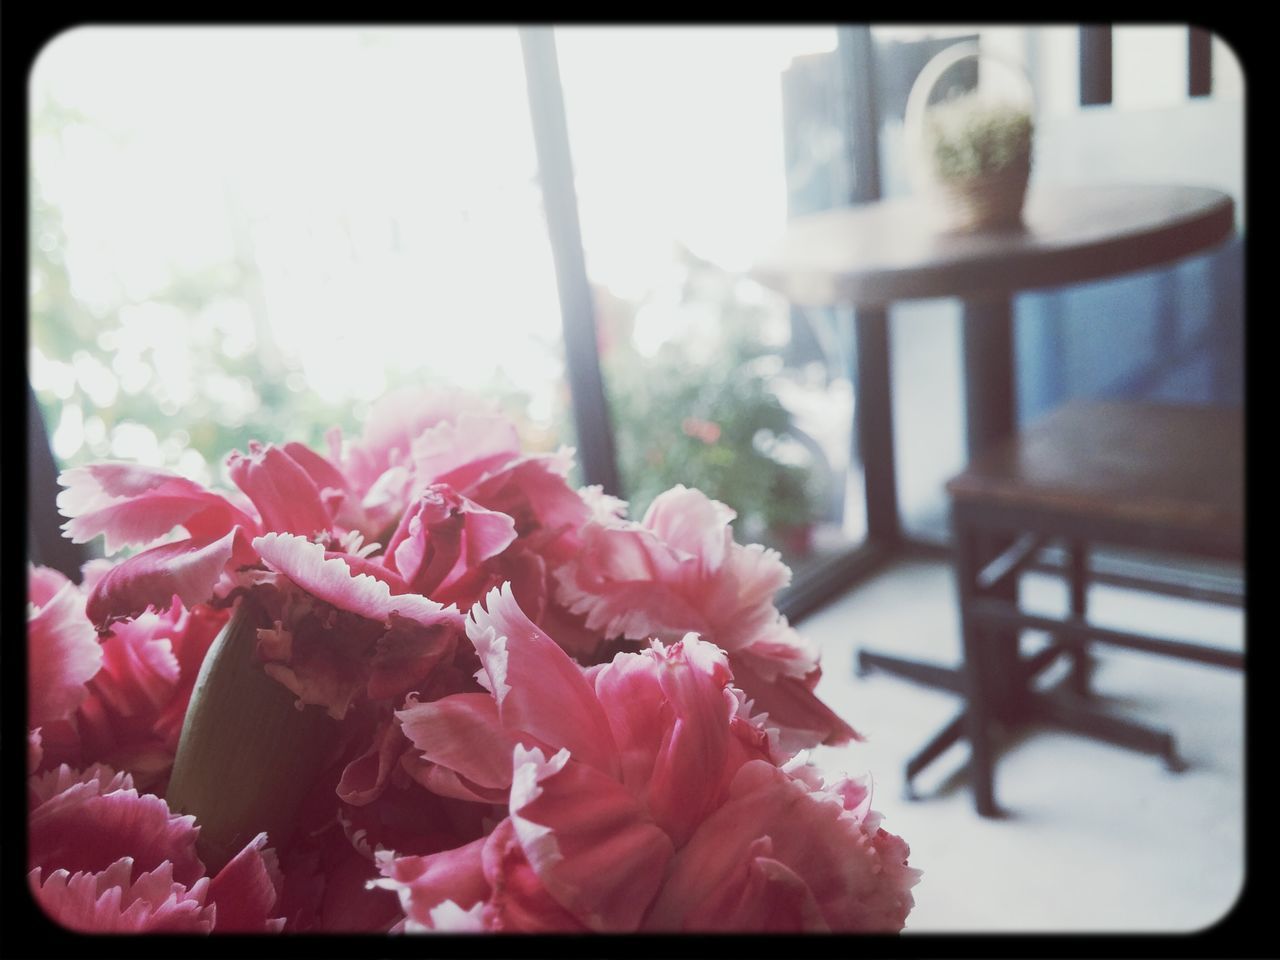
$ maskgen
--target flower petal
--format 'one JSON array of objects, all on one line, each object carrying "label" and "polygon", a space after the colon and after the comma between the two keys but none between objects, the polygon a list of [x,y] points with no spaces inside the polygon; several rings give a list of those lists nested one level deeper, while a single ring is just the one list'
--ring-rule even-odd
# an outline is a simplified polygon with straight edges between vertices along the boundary
[{"label": "flower petal", "polygon": [[284,926],[284,918],[273,918],[269,915],[276,910],[282,884],[282,879],[274,850],[266,849],[267,833],[260,833],[252,840],[213,877],[209,884],[208,900],[216,905],[216,930],[220,933],[278,932]]},{"label": "flower petal", "polygon": [[514,773],[510,806],[512,822],[528,862],[553,898],[591,930],[625,932],[637,929],[650,901],[658,890],[666,866],[675,851],[670,839],[620,783],[589,765],[572,760],[564,749],[548,760],[536,748],[527,751],[517,745],[513,754]]},{"label": "flower petal", "polygon": [[387,630],[376,641],[373,656],[369,663],[368,696],[375,699],[387,699],[400,697],[426,680],[440,666],[447,663],[454,656],[461,631],[452,620],[444,620],[427,627],[392,612]]},{"label": "flower petal", "polygon": [[460,491],[521,453],[519,439],[514,424],[506,416],[477,414],[463,411],[452,421],[442,421],[421,432],[413,441],[411,447],[414,467],[419,484],[446,483]]},{"label": "flower petal", "polygon": [[347,480],[340,471],[331,461],[304,444],[292,441],[283,444],[283,451],[294,461],[303,468],[320,492],[328,489],[343,491],[347,489]]},{"label": "flower petal", "polygon": [[[492,889],[489,900],[480,915],[487,929],[502,932],[552,933],[557,932],[586,932],[587,928],[550,893],[530,863],[515,831],[513,819],[508,816],[495,827],[482,851],[484,874]],[[448,919],[447,911],[442,919]]]},{"label": "flower petal", "polygon": [[559,600],[575,615],[585,615],[587,628],[611,637],[677,639],[690,631],[704,633],[710,625],[706,616],[689,601],[684,587],[697,586],[698,566],[693,558],[682,559],[666,546],[649,530],[626,520],[610,528],[589,522],[582,531],[578,556],[556,572]]},{"label": "flower petal", "polygon": [[737,702],[726,694],[732,678],[724,651],[691,635],[667,648],[655,642],[651,648],[635,654],[620,653],[594,676],[596,693],[605,708],[622,760],[622,780],[636,796],[644,798],[650,813],[679,847],[720,800],[734,771],[727,769],[731,731],[730,722]]},{"label": "flower petal", "polygon": [[27,774],[32,774],[40,767],[43,757],[42,737],[40,728],[28,730]]},{"label": "flower petal", "polygon": [[840,745],[853,740],[861,741],[863,737],[814,694],[812,687],[819,672],[816,667],[812,679],[803,680],[788,676],[778,676],[771,682],[764,680],[756,671],[752,657],[740,656],[733,660],[735,682],[754,702],[754,711],[768,713],[768,723],[779,729],[782,751],[790,753],[819,744]]},{"label": "flower petal", "polygon": [[708,497],[699,490],[677,485],[655,497],[640,523],[650,530],[668,546],[686,555],[698,558],[701,569],[706,574],[714,573],[723,563],[733,539],[730,523],[736,516],[736,512],[724,504]]},{"label": "flower petal", "polygon": [[216,539],[237,525],[256,532],[257,523],[225,498],[180,475],[164,469],[123,462],[105,462],[65,470],[58,478],[59,483],[67,488],[57,496],[59,511],[70,519],[61,527],[75,543],[87,542],[99,534],[104,534],[104,549],[109,555],[124,546],[147,544],[182,524],[194,538]]},{"label": "flower petal", "polygon": [[374,620],[386,621],[395,613],[422,626],[449,625],[462,628],[462,617],[455,609],[442,606],[422,596],[409,593],[393,596],[387,583],[368,574],[353,574],[349,565],[338,556],[328,557],[322,545],[294,535],[271,533],[253,540],[253,547],[270,566],[282,573],[308,593],[340,609]]},{"label": "flower petal", "polygon": [[28,779],[28,802],[31,809],[75,787],[77,794],[90,795],[134,788],[132,776],[128,772],[115,770],[103,764],[92,764],[84,769],[76,770],[64,764],[34,776]]},{"label": "flower petal", "polygon": [[812,892],[801,876],[785,864],[768,856],[773,844],[768,837],[763,837],[754,844],[734,878],[712,894],[711,900],[703,904],[697,916],[685,929],[714,932],[824,933],[830,929]]},{"label": "flower petal", "polygon": [[[778,897],[793,904],[792,922],[813,922],[808,897],[799,895],[793,880],[775,867],[761,866],[755,877],[741,865],[762,855],[782,865],[804,884],[819,910],[825,927],[842,932],[899,932],[913,903],[910,891],[920,873],[906,865],[907,845],[846,808],[846,801],[860,800],[855,791],[814,790],[803,778],[797,778],[765,761],[751,761],[739,770],[730,787],[729,800],[705,821],[673,860],[662,890],[645,922],[648,930],[692,930],[717,928],[726,905],[770,898],[743,888],[751,884],[782,884]],[[786,918],[782,912],[773,918],[776,923]]]},{"label": "flower petal", "polygon": [[117,620],[134,618],[150,607],[160,610],[168,609],[175,595],[188,607],[209,601],[223,573],[232,562],[251,563],[255,558],[247,543],[244,531],[238,525],[218,539],[206,542],[191,538],[161,545],[138,553],[120,562],[98,580],[88,600],[87,611],[90,620],[101,630]]},{"label": "flower petal", "polygon": [[346,765],[336,791],[340,799],[352,805],[361,805],[371,802],[381,793],[405,745],[398,725],[389,716],[376,732],[369,746],[364,753]]},{"label": "flower petal", "polygon": [[70,716],[87,696],[87,683],[98,671],[102,662],[102,651],[93,628],[85,614],[85,600],[76,586],[69,581],[27,621],[28,675],[28,727],[35,727]]},{"label": "flower petal", "polygon": [[451,901],[464,909],[485,900],[489,894],[489,883],[483,872],[482,851],[489,838],[482,837],[458,848],[427,856],[396,857],[388,852],[375,857],[378,868],[384,879],[374,881],[370,885],[395,892],[407,917],[431,928],[430,912],[445,901]]},{"label": "flower petal", "polygon": [[117,624],[102,643],[103,667],[92,683],[93,694],[120,717],[153,716],[171,697],[179,675],[179,664],[173,652],[171,633],[172,621],[149,612],[126,624]]},{"label": "flower petal", "polygon": [[72,581],[58,570],[29,563],[28,568],[28,602],[38,608],[45,606],[61,589]]},{"label": "flower petal", "polygon": [[132,857],[139,869],[153,870],[169,860],[178,883],[194,884],[205,872],[194,848],[198,831],[193,816],[174,816],[163,799],[128,788],[99,792],[103,785],[98,779],[72,785],[34,808],[28,818],[28,862],[31,867],[96,872],[104,870],[121,857]]},{"label": "flower petal", "polygon": [[144,872],[131,882],[133,860],[124,856],[101,872],[57,870],[46,873],[38,867],[28,875],[28,882],[35,900],[50,919],[69,929],[87,933],[209,933],[213,925],[214,911],[204,904],[209,881],[202,878],[190,887],[173,881],[171,865],[166,863],[153,871]]},{"label": "flower petal", "polygon": [[443,421],[456,421],[463,411],[487,411],[491,404],[457,391],[408,387],[386,394],[373,404],[365,420],[360,439],[351,445],[342,467],[354,490],[363,495],[390,467],[409,462],[412,442],[425,431]]},{"label": "flower petal", "polygon": [[669,729],[658,752],[648,793],[649,810],[678,846],[683,844],[696,827],[716,806],[732,772],[725,769],[729,753],[729,724],[733,701],[726,697],[726,688],[732,679],[724,652],[714,645],[690,636],[665,651],[652,651],[662,666],[657,677],[670,712]]},{"label": "flower petal", "polygon": [[470,694],[463,693],[422,704],[411,698],[404,709],[395,714],[405,735],[425,760],[453,771],[482,787],[505,789],[511,785],[511,758],[516,739],[502,724],[493,697],[488,694]]},{"label": "flower petal", "polygon": [[547,745],[568,747],[575,758],[610,774],[617,772],[617,757],[606,715],[579,666],[563,650],[527,618],[516,602],[509,583],[488,593],[487,609],[478,603],[472,609],[466,629],[487,675],[489,689],[494,695],[503,725],[514,733],[525,732]]},{"label": "flower petal", "polygon": [[465,567],[475,567],[506,549],[516,538],[515,522],[504,514],[485,509],[444,484],[433,484],[424,490],[406,512],[386,551],[398,573],[411,584],[415,592],[430,594],[451,572],[460,560]]},{"label": "flower petal", "polygon": [[252,501],[259,512],[266,530],[297,534],[310,537],[330,529],[331,518],[315,483],[305,469],[275,444],[263,445],[251,440],[247,456],[235,451],[227,457],[227,466],[231,479]]},{"label": "flower petal", "polygon": [[486,507],[514,517],[518,531],[523,537],[539,530],[554,540],[564,539],[559,545],[566,558],[575,545],[570,540],[591,516],[591,509],[579,493],[570,486],[566,478],[572,462],[565,451],[555,454],[524,455],[510,461],[480,479],[469,489],[459,487],[472,499]]}]

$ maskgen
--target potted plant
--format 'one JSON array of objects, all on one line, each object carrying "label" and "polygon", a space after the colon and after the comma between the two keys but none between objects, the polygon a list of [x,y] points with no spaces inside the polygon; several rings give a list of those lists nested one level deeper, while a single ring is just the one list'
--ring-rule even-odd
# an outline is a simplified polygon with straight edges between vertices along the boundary
[{"label": "potted plant", "polygon": [[[909,95],[904,121],[918,186],[937,201],[936,211],[944,229],[957,232],[1018,227],[1030,175],[1034,129],[1031,88],[1025,72],[1018,66],[980,52],[977,44],[960,44],[943,51],[922,70]],[[976,61],[979,69],[977,86],[965,91],[943,80],[965,61]]]},{"label": "potted plant", "polygon": [[955,230],[1011,227],[1019,225],[1030,171],[1033,125],[1031,114],[1020,106],[1004,103],[984,103],[977,94],[966,94],[930,108],[925,117],[927,146],[934,173],[948,207],[950,224]]}]

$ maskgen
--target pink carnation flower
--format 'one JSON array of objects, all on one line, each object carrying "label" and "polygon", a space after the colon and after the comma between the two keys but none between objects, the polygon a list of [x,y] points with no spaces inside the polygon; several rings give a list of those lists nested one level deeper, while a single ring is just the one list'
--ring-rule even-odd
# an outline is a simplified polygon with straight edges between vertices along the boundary
[{"label": "pink carnation flower", "polygon": [[462,616],[455,610],[408,591],[399,577],[373,564],[332,555],[322,545],[294,535],[272,533],[253,539],[253,546],[271,572],[246,577],[274,626],[259,630],[258,653],[268,673],[295,694],[300,704],[322,705],[334,718],[341,720],[359,697],[380,698],[399,696],[425,681],[435,668],[451,659],[462,628]]},{"label": "pink carnation flower", "polygon": [[63,720],[74,712],[87,696],[86,682],[100,669],[103,657],[96,635],[84,612],[85,602],[77,587],[62,574],[52,569],[32,566],[28,575],[28,728],[37,729],[50,722]]},{"label": "pink carnation flower", "polygon": [[343,500],[336,521],[386,545],[380,562],[400,576],[411,589],[465,610],[495,586],[511,581],[523,607],[536,622],[553,626],[558,640],[576,655],[590,657],[601,639],[555,601],[553,571],[578,551],[578,532],[593,512],[591,491],[576,491],[566,482],[572,459],[565,448],[554,454],[522,454],[515,425],[489,404],[451,394],[409,389],[394,393],[373,406],[361,437],[343,452],[339,434],[330,434],[329,482]]},{"label": "pink carnation flower", "polygon": [[328,433],[330,456],[327,462],[336,472],[330,485],[344,493],[338,516],[341,523],[373,540],[380,538],[399,521],[409,503],[412,487],[413,467],[411,453],[414,441],[425,431],[443,422],[454,423],[462,413],[487,414],[494,412],[494,405],[455,391],[437,391],[404,387],[383,397],[373,404],[364,423],[361,436],[343,448],[341,431],[335,428]]},{"label": "pink carnation flower", "polygon": [[[294,836],[280,856],[285,881],[281,912],[286,918],[287,932],[386,932],[404,920],[394,893],[365,885],[379,876],[374,856],[380,851],[395,850],[403,854],[425,855],[451,849],[485,835],[505,812],[481,804],[469,803],[434,795],[412,780],[398,764],[401,754],[413,749],[394,721],[379,728],[380,716],[368,706],[345,719],[340,730],[350,730],[349,747],[319,776],[296,815]],[[361,743],[371,744],[366,752],[352,760]],[[368,734],[366,724],[383,732]]]},{"label": "pink carnation flower", "polygon": [[727,801],[701,824],[697,832],[673,859],[662,890],[647,916],[645,929],[657,931],[783,931],[884,933],[900,931],[914,902],[910,890],[919,880],[920,871],[908,865],[909,845],[879,826],[880,815],[870,809],[871,791],[863,782],[843,778],[828,786],[812,766],[791,764],[783,769],[754,760],[740,768],[730,786]]},{"label": "pink carnation flower", "polygon": [[[259,650],[271,674],[306,704],[318,704],[340,718],[358,697],[392,697],[413,688],[449,658],[462,621],[454,605],[468,606],[499,582],[513,581],[525,603],[562,629],[566,641],[588,651],[599,640],[551,602],[551,568],[575,552],[577,533],[591,509],[565,479],[570,466],[567,454],[523,456],[513,424],[502,416],[473,411],[474,404],[426,402],[414,414],[408,394],[389,398],[366,426],[365,439],[336,463],[299,444],[250,444],[249,454],[231,453],[227,468],[244,499],[216,493],[168,471],[113,462],[65,471],[59,507],[70,518],[63,528],[76,543],[103,534],[108,552],[130,544],[147,548],[111,567],[92,588],[86,610],[100,629],[168,607],[175,594],[188,608],[200,602],[226,603],[237,588],[249,588],[268,608],[276,626],[264,632]],[[362,529],[390,537],[379,557],[380,543],[362,546]],[[180,524],[189,536],[153,545]]]},{"label": "pink carnation flower", "polygon": [[192,817],[174,816],[160,797],[138,793],[130,776],[96,764],[78,774],[65,765],[31,778],[28,790],[29,884],[37,904],[54,921],[73,930],[88,932],[274,932],[283,928],[283,918],[272,917],[279,896],[280,874],[264,833],[257,836],[213,877],[208,877],[195,849],[198,828]]},{"label": "pink carnation flower", "polygon": [[739,928],[900,930],[910,907],[915,872],[906,866],[907,845],[880,830],[866,791],[845,780],[828,790],[805,769],[779,770],[777,743],[736,689],[724,651],[695,637],[617,656],[608,664],[583,670],[522,613],[508,589],[473,609],[467,630],[483,665],[488,695],[457,695],[429,703],[411,703],[396,715],[421,756],[420,781],[440,793],[490,802],[505,796],[508,816],[489,836],[452,851],[426,856],[381,855],[382,886],[398,891],[410,930],[636,930],[711,929],[730,905]]},{"label": "pink carnation flower", "polygon": [[[248,456],[234,453],[228,459],[230,474],[249,499],[248,509],[165,470],[106,463],[64,472],[59,505],[70,518],[64,529],[78,543],[104,533],[108,550],[127,544],[143,544],[181,524],[190,536],[143,550],[111,567],[93,585],[87,605],[88,616],[103,630],[120,621],[133,620],[120,636],[130,636],[149,611],[167,610],[176,595],[186,605],[225,599],[234,588],[246,586],[275,590],[282,574],[291,596],[300,588],[320,602],[322,618],[346,612],[362,624],[346,644],[312,640],[325,631],[300,629],[292,619],[271,634],[265,647],[268,671],[307,703],[318,703],[339,717],[366,683],[376,697],[378,683],[394,676],[408,688],[436,662],[448,656],[462,624],[459,614],[418,595],[391,602],[391,593],[404,594],[409,589],[396,574],[359,556],[327,548],[350,539],[332,522],[339,499],[331,487],[316,484],[326,478],[323,459],[295,443],[284,448],[251,444]],[[173,664],[152,664],[161,679],[177,679]],[[290,602],[288,596],[271,598],[277,610]],[[274,574],[265,578],[244,572],[265,569]]]},{"label": "pink carnation flower", "polygon": [[788,745],[798,749],[819,743],[842,744],[858,734],[812,693],[820,676],[817,648],[792,629],[773,604],[774,594],[790,581],[790,571],[774,550],[734,542],[730,521],[736,516],[731,509],[693,489],[677,486],[656,497],[640,523],[605,517],[586,524],[577,554],[556,572],[560,598],[573,614],[584,615],[586,626],[612,637],[642,640],[653,637],[671,642],[692,631],[728,652],[736,682],[783,733]]},{"label": "pink carnation flower", "polygon": [[[66,763],[76,767],[99,761],[130,772],[140,786],[150,787],[162,782],[172,763],[186,710],[204,654],[226,619],[226,613],[201,606],[187,611],[177,599],[163,612],[148,611],[129,623],[117,623],[103,635],[97,634],[86,615],[83,591],[56,571],[32,567],[28,588],[34,614],[28,625],[30,724],[40,751],[32,769]],[[110,565],[98,560],[85,566],[85,584],[90,589]],[[58,587],[54,598],[39,606],[54,585]]]},{"label": "pink carnation flower", "polygon": [[[626,520],[622,500],[569,486],[570,453],[525,455],[512,422],[465,397],[406,391],[379,402],[355,443],[331,431],[328,457],[297,443],[251,445],[226,461],[236,490],[218,493],[165,470],[116,462],[64,472],[59,500],[71,539],[143,548],[125,560],[86,565],[83,589],[39,567],[30,572],[30,883],[43,909],[67,927],[90,930],[329,930],[898,930],[905,921],[916,876],[902,841],[880,829],[866,786],[844,778],[829,785],[791,754],[804,745],[845,742],[856,733],[815,697],[817,650],[792,630],[772,602],[791,575],[775,552],[733,542],[730,508],[680,486],[657,498],[640,524]],[[249,603],[263,616],[255,652],[265,671],[297,698],[339,719],[282,855],[283,873],[261,833],[212,878],[195,852],[196,824],[144,789],[163,789],[201,662],[233,603]],[[587,667],[620,639],[650,645]]]},{"label": "pink carnation flower", "polygon": [[[105,462],[63,471],[58,482],[67,488],[57,498],[59,510],[69,519],[62,529],[74,543],[86,543],[101,533],[108,555],[125,546],[147,547],[113,566],[98,579],[88,597],[87,610],[90,620],[102,630],[117,620],[132,619],[149,608],[167,610],[176,594],[187,607],[210,600],[231,563],[252,563],[255,559],[247,539],[260,530],[260,521],[228,498],[170,471],[136,464]],[[187,537],[153,545],[156,540],[171,533],[177,525],[186,529]]]}]

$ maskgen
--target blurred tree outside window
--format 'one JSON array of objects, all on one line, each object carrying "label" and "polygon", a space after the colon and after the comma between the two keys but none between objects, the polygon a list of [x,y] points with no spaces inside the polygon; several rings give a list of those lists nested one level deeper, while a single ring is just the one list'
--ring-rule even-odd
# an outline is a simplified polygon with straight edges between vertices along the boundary
[{"label": "blurred tree outside window", "polygon": [[[222,482],[222,457],[251,440],[301,439],[322,451],[330,425],[352,434],[373,399],[402,384],[424,384],[488,393],[517,419],[527,448],[573,444],[555,279],[542,208],[519,41],[515,28],[256,28],[78,28],[56,38],[42,51],[31,76],[30,375],[61,467],[107,457],[167,466],[202,482]],[[601,354],[623,481],[637,519],[658,492],[677,483],[700,487],[738,511],[738,538],[777,545],[794,564],[829,554],[863,538],[859,467],[851,462],[853,392],[846,361],[849,331],[799,331],[786,304],[743,277],[750,260],[781,230],[787,215],[780,76],[796,56],[835,47],[829,28],[556,28],[588,270],[597,294]]]},{"label": "blurred tree outside window", "polygon": [[737,511],[736,538],[779,548],[798,573],[866,538],[861,468],[853,456],[853,389],[850,374],[851,326],[829,318],[795,318],[785,301],[746,278],[747,269],[786,226],[788,155],[784,145],[783,74],[797,58],[836,49],[835,27],[691,27],[669,28],[557,27],[556,32],[588,272],[596,291],[602,369],[615,427],[620,472],[637,519],[657,493],[676,483],[699,487]]},{"label": "blurred tree outside window", "polygon": [[402,384],[464,388],[496,396],[520,424],[528,447],[547,450],[574,438],[556,429],[566,397],[558,305],[539,192],[518,38],[515,29],[79,28],[54,38],[37,59],[31,82],[30,374],[58,462],[65,468],[98,458],[133,459],[178,470],[205,483],[219,478],[223,455],[250,440],[300,439],[323,451],[325,430],[337,424],[350,436],[372,400]]},{"label": "blurred tree outside window", "polygon": [[681,277],[666,294],[672,301],[659,307],[684,320],[681,333],[661,342],[649,357],[636,344],[636,316],[660,306],[651,302],[637,308],[598,289],[603,365],[614,411],[620,470],[632,502],[632,514],[638,517],[657,494],[677,483],[694,486],[735,508],[740,539],[768,542],[795,559],[812,553],[814,528],[824,519],[824,506],[840,477],[827,463],[832,454],[805,430],[787,401],[811,388],[822,371],[788,369],[778,350],[788,335],[785,321],[753,284],[684,251],[677,269]]}]

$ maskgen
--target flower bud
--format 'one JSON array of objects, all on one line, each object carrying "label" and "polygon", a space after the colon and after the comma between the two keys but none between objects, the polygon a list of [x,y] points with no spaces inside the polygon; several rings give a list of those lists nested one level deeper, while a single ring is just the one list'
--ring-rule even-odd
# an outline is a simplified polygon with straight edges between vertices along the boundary
[{"label": "flower bud", "polygon": [[292,693],[265,673],[256,655],[257,629],[265,618],[251,599],[242,600],[205,656],[186,715],[167,792],[170,809],[195,816],[201,828],[196,848],[211,873],[218,870],[260,832],[267,831],[269,843],[278,850],[290,837],[298,808],[316,780],[337,737],[338,727],[321,708],[297,709]]}]

